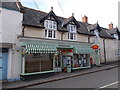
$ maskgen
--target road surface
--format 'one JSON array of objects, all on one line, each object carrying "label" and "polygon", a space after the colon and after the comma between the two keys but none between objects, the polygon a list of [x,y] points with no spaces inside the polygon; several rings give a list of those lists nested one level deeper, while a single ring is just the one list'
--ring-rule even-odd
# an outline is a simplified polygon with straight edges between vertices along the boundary
[{"label": "road surface", "polygon": [[33,86],[27,87],[28,88],[95,88],[99,89],[104,88],[118,88],[118,67],[117,67],[115,68],[114,68],[102,71],[97,72],[84,75],[79,76],[66,79],[52,82],[47,83],[43,84],[41,84]]}]

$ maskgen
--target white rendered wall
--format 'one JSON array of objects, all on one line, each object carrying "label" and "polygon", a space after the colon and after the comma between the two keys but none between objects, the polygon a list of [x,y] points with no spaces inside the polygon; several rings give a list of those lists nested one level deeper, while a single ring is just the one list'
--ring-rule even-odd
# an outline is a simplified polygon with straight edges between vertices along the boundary
[{"label": "white rendered wall", "polygon": [[17,11],[7,9],[0,8],[1,9],[2,9],[0,14],[0,18],[2,22],[2,23],[0,22],[0,25],[2,30],[0,30],[1,34],[0,32],[0,37],[2,37],[2,40],[0,40],[0,43],[9,43],[7,44],[11,43],[13,44],[12,48],[9,48],[8,55],[8,65],[7,78],[8,80],[13,81],[18,80],[20,78],[21,68],[21,54],[19,48],[20,50],[20,43],[18,39],[17,38],[20,34],[21,36],[22,28],[22,22],[23,14]]}]

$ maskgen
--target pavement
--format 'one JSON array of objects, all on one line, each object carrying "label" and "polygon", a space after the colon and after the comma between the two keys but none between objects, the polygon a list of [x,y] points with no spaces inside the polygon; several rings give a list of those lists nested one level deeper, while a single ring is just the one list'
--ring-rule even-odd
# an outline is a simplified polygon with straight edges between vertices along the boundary
[{"label": "pavement", "polygon": [[38,79],[27,81],[23,81],[21,80],[13,82],[5,82],[2,84],[2,88],[3,90],[6,89],[16,89],[25,88],[26,87],[40,84],[47,83],[51,82],[65,79],[75,77],[82,75],[83,75],[87,74],[101,71],[106,70],[120,66],[118,64],[118,62],[114,62],[114,63],[105,64],[101,64],[101,66],[97,67],[99,66],[93,66],[93,67],[88,69],[84,69],[76,70],[70,73],[63,72],[61,73],[56,73],[53,75],[49,77],[45,78]]}]

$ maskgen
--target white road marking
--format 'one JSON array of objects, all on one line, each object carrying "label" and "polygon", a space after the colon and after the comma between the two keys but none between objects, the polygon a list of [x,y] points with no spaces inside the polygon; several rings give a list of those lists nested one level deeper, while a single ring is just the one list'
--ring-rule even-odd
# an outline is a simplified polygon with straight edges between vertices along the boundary
[{"label": "white road marking", "polygon": [[100,87],[98,88],[106,88],[107,87],[118,83],[118,81],[117,81],[115,82],[114,82],[110,84]]}]

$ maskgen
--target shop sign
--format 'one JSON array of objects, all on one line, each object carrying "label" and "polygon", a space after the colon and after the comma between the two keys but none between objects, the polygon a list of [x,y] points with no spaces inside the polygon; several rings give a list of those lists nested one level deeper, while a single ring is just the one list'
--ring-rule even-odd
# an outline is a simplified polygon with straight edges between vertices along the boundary
[{"label": "shop sign", "polygon": [[92,45],[92,49],[99,49],[99,45],[95,44],[96,45]]},{"label": "shop sign", "polygon": [[68,52],[73,52],[73,50],[68,50]]},{"label": "shop sign", "polygon": [[70,45],[59,45],[57,46],[64,47],[70,47]]}]

